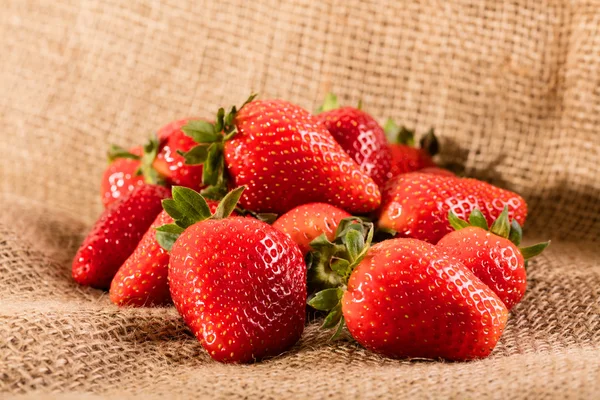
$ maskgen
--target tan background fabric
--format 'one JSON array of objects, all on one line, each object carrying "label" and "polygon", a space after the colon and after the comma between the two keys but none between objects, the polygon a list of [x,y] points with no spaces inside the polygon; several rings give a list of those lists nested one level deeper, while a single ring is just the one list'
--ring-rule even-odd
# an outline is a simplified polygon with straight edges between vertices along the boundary
[{"label": "tan background fabric", "polygon": [[[167,398],[174,395],[201,398],[393,398],[397,397],[506,398],[598,398],[600,391],[600,85],[600,4],[592,1],[452,1],[386,2],[285,0],[281,1],[134,1],[4,0],[0,5],[0,253],[0,397],[33,398],[68,393],[70,398]],[[75,285],[70,278],[70,259],[101,209],[98,185],[109,142],[128,146],[141,141],[160,126],[181,116],[210,116],[218,106],[239,103],[253,90],[263,97],[284,97],[312,110],[329,89],[351,105],[362,99],[366,109],[382,121],[389,116],[421,132],[434,125],[442,140],[443,162],[462,165],[466,173],[523,193],[532,208],[526,232],[530,239],[553,238],[551,248],[530,265],[529,289],[524,301],[513,310],[505,335],[490,359],[466,363],[385,360],[347,341],[331,344],[312,322],[300,343],[286,355],[250,367],[212,363],[172,308],[118,310],[103,292]]]}]

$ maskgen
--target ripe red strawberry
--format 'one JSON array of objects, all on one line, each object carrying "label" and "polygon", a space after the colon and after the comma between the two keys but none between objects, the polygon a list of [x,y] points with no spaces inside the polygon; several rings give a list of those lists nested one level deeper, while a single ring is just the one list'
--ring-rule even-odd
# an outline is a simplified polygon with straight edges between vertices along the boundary
[{"label": "ripe red strawberry", "polygon": [[[137,246],[134,251],[119,269],[113,279],[110,288],[110,298],[112,302],[120,306],[135,306],[139,307],[164,305],[172,302],[167,281],[169,257],[169,253],[159,245],[156,236],[157,232],[156,228],[173,223],[172,217],[168,215],[166,211],[162,211],[156,218]],[[214,213],[219,203],[208,199],[209,210]],[[231,215],[238,215],[234,211]]]},{"label": "ripe red strawberry", "polygon": [[320,113],[317,117],[341,146],[354,160],[365,174],[371,177],[376,184],[381,186],[387,179],[387,175],[390,169],[392,156],[388,146],[384,130],[373,117],[359,108],[349,107],[339,107],[337,97],[332,94],[328,94]]},{"label": "ripe red strawberry", "polygon": [[521,300],[526,290],[526,276],[525,261],[541,253],[550,243],[546,242],[523,248],[518,247],[521,241],[522,234],[521,227],[515,219],[509,224],[508,213],[506,206],[503,211],[488,230],[488,225],[485,218],[478,209],[473,210],[467,222],[459,218],[451,211],[448,217],[451,225],[456,231],[449,233],[438,242],[437,247],[441,249],[447,254],[462,262],[469,269],[482,281],[492,289],[509,310]]},{"label": "ripe red strawberry", "polygon": [[441,358],[452,360],[466,360],[486,357],[491,353],[502,333],[507,319],[507,310],[499,298],[468,269],[460,262],[447,256],[431,244],[414,239],[395,239],[384,241],[369,248],[372,233],[372,228],[365,241],[358,231],[348,231],[345,241],[347,253],[346,259],[340,258],[330,267],[342,278],[342,287],[326,289],[316,294],[308,303],[316,309],[330,311],[323,324],[324,328],[338,327],[334,338],[338,336],[345,324],[353,338],[368,349],[386,356],[396,358],[410,357]]},{"label": "ripe red strawberry", "polygon": [[165,187],[154,185],[144,185],[137,187],[131,192],[118,199],[105,210],[75,255],[72,266],[72,276],[80,284],[108,290],[112,279],[118,269],[133,251],[142,237],[161,210],[161,200],[170,196],[169,191]]},{"label": "ripe red strawberry", "polygon": [[390,143],[389,146],[391,154],[391,166],[388,175],[388,179],[402,174],[436,166],[432,159],[433,156],[438,153],[439,149],[438,141],[434,134],[432,129],[421,139],[419,148],[415,147],[414,131],[409,130],[404,127],[400,127],[391,119],[386,122],[385,129],[386,134]]},{"label": "ripe red strawberry", "polygon": [[479,208],[490,224],[499,215],[506,204],[509,208],[509,217],[517,220],[520,224],[524,224],[527,213],[527,206],[524,199],[517,194],[475,179],[444,176],[414,172],[400,175],[389,181],[383,191],[382,202],[379,212],[378,226],[382,228],[393,229],[402,237],[411,237],[435,243],[452,230],[447,218],[449,209],[453,211],[461,218],[465,218],[474,208]]},{"label": "ripe red strawberry", "polygon": [[310,203],[294,208],[281,216],[271,225],[275,228],[288,235],[297,244],[304,255],[311,250],[310,242],[322,234],[325,234],[328,240],[334,240],[337,227],[342,219],[352,217],[349,213],[337,207],[324,203]]},{"label": "ripe red strawberry", "polygon": [[142,147],[137,147],[133,148],[129,151],[125,151],[113,145],[112,154],[114,155],[117,151],[126,157],[115,156],[114,158],[109,155],[110,164],[105,170],[101,179],[101,197],[104,207],[106,207],[127,193],[131,192],[137,187],[145,184],[144,176],[138,173],[141,164],[140,161],[142,153]]},{"label": "ripe red strawberry", "polygon": [[202,179],[202,165],[186,165],[184,157],[177,152],[186,152],[198,144],[192,138],[188,136],[182,131],[182,127],[189,123],[193,119],[182,119],[170,123],[160,129],[157,134],[160,144],[159,150],[152,165],[165,179],[168,184],[188,187],[197,190],[203,188]]},{"label": "ripe red strawberry", "polygon": [[215,125],[202,121],[189,124],[182,129],[199,143],[204,143],[186,153],[187,163],[204,163],[203,183],[212,185],[211,190],[222,192],[227,186],[226,174],[230,177],[229,187],[244,185],[248,187],[240,201],[241,207],[257,212],[271,212],[282,214],[299,205],[314,202],[325,202],[354,213],[366,213],[377,208],[380,201],[380,193],[377,186],[343,150],[321,123],[312,115],[298,106],[282,100],[252,101],[253,95],[238,111],[234,106],[227,116],[221,108]]},{"label": "ripe red strawberry", "polygon": [[279,354],[294,344],[300,337],[303,331],[305,319],[306,285],[306,269],[302,255],[296,244],[284,234],[265,223],[252,218],[234,217],[219,220],[231,213],[244,187],[237,189],[226,196],[213,216],[206,220],[208,208],[201,196],[194,192],[175,187],[173,191],[173,201],[165,201],[165,210],[174,216],[178,225],[168,225],[162,228],[162,233],[179,236],[172,245],[168,276],[171,294],[176,307],[190,328],[213,359],[225,362],[247,362]]}]

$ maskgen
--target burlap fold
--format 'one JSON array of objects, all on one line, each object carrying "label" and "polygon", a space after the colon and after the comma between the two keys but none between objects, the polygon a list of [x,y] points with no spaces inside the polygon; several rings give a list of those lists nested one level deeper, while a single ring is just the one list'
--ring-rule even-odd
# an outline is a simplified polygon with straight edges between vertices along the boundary
[{"label": "burlap fold", "polygon": [[[317,2],[308,0],[262,1],[42,1],[7,0],[1,5],[0,18],[0,397],[131,398],[191,397],[200,398],[428,398],[598,398],[600,391],[600,134],[600,4],[590,1],[480,1],[364,2],[356,0]],[[101,209],[98,186],[108,142],[126,146],[140,142],[161,125],[184,116],[210,116],[218,106],[242,102],[252,90],[264,97],[282,97],[312,109],[329,89],[350,105],[362,99],[365,109],[383,121],[388,115],[420,132],[434,125],[442,142],[442,162],[461,165],[466,173],[519,192],[528,200],[531,211],[525,234],[531,240],[552,238],[551,248],[530,264],[527,296],[513,311],[505,334],[490,359],[466,363],[388,360],[367,352],[349,340],[331,343],[315,322],[309,325],[300,343],[284,355],[256,365],[234,366],[212,362],[172,308],[118,310],[101,291],[77,286],[70,278],[70,259]]]}]

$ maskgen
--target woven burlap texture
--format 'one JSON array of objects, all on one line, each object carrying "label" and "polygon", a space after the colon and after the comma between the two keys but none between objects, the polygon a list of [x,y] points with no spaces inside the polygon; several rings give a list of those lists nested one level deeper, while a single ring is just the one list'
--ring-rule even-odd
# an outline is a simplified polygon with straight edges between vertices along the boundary
[{"label": "woven burlap texture", "polygon": [[[201,398],[436,398],[598,398],[600,391],[600,133],[600,4],[583,1],[451,1],[389,2],[287,0],[283,1],[147,1],[3,0],[0,13],[0,345],[0,397],[33,398],[70,395],[66,398],[169,398],[175,396]],[[434,125],[443,145],[442,161],[463,166],[465,173],[519,192],[527,199],[531,210],[525,234],[531,239],[552,238],[551,248],[530,264],[527,296],[512,312],[506,331],[490,359],[466,363],[385,360],[346,340],[330,344],[315,322],[308,325],[301,342],[285,355],[256,365],[234,366],[212,362],[172,308],[121,310],[111,304],[105,292],[77,286],[70,277],[70,261],[83,237],[100,212],[99,183],[109,142],[127,146],[141,142],[161,125],[184,116],[211,116],[218,106],[239,103],[255,90],[264,98],[280,96],[312,110],[328,90],[335,91],[345,103],[354,104],[359,100],[381,121],[389,116],[421,132]]]}]

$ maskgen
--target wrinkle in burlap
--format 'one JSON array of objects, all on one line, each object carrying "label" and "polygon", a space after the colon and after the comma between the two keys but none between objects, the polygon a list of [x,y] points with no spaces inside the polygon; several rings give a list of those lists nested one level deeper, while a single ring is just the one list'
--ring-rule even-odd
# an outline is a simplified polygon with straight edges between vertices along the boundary
[{"label": "wrinkle in burlap", "polygon": [[[136,1],[4,0],[0,12],[0,238],[0,393],[35,398],[52,393],[70,394],[71,398],[103,396],[114,398],[166,398],[176,395],[204,398],[313,398],[478,397],[519,398],[598,398],[600,391],[600,267],[598,247],[600,232],[600,6],[592,1],[470,1],[464,0],[408,2],[314,1]],[[512,312],[506,332],[490,359],[466,363],[394,361],[380,358],[347,340],[331,344],[315,322],[309,325],[300,343],[283,356],[257,365],[235,366],[212,363],[172,308],[118,310],[103,292],[75,285],[70,277],[70,259],[101,209],[98,186],[109,142],[128,146],[141,141],[160,126],[182,116],[210,116],[218,106],[242,102],[251,91],[259,91],[262,98],[282,97],[312,109],[329,89],[351,105],[362,99],[366,109],[383,121],[387,115],[421,132],[434,125],[442,141],[442,161],[463,166],[466,173],[522,193],[532,209],[525,234],[531,239],[552,238],[552,247],[530,265],[527,296]]]}]

